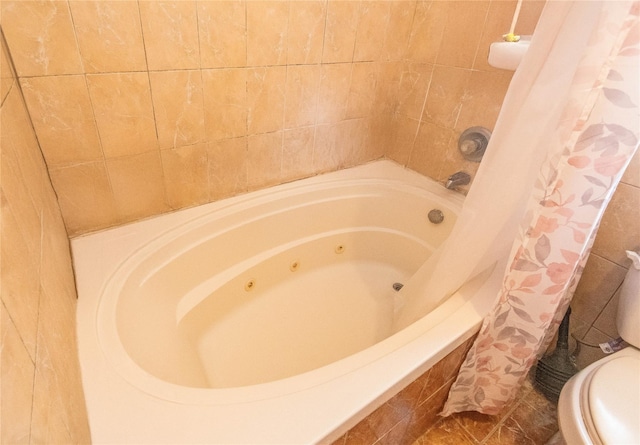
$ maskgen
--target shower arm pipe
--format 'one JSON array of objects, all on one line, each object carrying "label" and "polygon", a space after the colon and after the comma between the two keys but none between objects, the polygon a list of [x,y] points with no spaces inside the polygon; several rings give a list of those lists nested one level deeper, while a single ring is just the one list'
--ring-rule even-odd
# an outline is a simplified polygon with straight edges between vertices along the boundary
[{"label": "shower arm pipe", "polygon": [[523,0],[518,0],[516,6],[509,31],[507,34],[503,35],[503,39],[508,42],[517,42],[520,40],[520,36],[514,34],[515,28],[520,12]]}]

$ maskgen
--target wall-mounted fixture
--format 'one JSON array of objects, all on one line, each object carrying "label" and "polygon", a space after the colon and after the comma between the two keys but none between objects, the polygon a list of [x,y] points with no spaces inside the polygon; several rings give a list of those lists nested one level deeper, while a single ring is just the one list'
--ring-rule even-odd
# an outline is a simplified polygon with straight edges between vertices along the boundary
[{"label": "wall-mounted fixture", "polygon": [[466,160],[476,162],[480,162],[483,156],[489,141],[491,134],[489,130],[483,127],[478,126],[474,127],[471,127],[465,130],[460,136],[458,143],[458,148]]}]

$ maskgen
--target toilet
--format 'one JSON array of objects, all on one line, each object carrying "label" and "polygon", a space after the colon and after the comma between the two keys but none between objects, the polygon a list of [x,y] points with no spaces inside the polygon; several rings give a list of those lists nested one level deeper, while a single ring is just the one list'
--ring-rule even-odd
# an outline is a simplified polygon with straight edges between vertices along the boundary
[{"label": "toilet", "polygon": [[559,397],[558,406],[558,421],[561,435],[567,444],[588,444],[605,445],[640,444],[640,255],[635,252],[627,251],[627,255],[633,262],[626,276],[621,289],[616,322],[619,334],[630,345],[590,365],[572,377],[564,386]]}]

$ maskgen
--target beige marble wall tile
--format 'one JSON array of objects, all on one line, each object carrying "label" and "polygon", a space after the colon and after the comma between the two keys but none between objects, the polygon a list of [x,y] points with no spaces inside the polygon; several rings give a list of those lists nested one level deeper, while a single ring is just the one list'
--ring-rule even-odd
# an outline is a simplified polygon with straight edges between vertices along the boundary
[{"label": "beige marble wall tile", "polygon": [[130,0],[120,1],[87,0],[69,2],[81,55],[86,73],[103,73],[125,71],[142,71],[147,69],[138,3]]},{"label": "beige marble wall tile", "polygon": [[247,71],[243,69],[225,69],[221,70],[202,70],[204,102],[206,136],[208,140],[217,140],[243,136],[247,135]]},{"label": "beige marble wall tile", "polygon": [[364,62],[362,63],[353,63],[352,70],[351,79],[345,114],[346,119],[362,118],[370,115],[376,98],[376,87],[378,71],[375,63],[370,63]]},{"label": "beige marble wall tile", "polygon": [[356,1],[330,0],[327,5],[327,15],[322,59],[323,63],[351,62],[353,58],[360,9],[362,2]]},{"label": "beige marble wall tile", "polygon": [[9,91],[15,84],[15,74],[11,65],[7,46],[3,37],[0,43],[1,44],[0,55],[0,103],[4,103]]},{"label": "beige marble wall tile", "polygon": [[431,86],[426,101],[423,113],[422,120],[434,123],[449,128],[453,128],[458,117],[467,88],[469,79],[471,74],[470,70],[463,69],[452,67],[435,65],[431,81]]},{"label": "beige marble wall tile", "polygon": [[150,70],[196,69],[200,67],[199,36],[198,34],[197,7],[195,1],[144,1],[139,3],[142,26],[148,66]]},{"label": "beige marble wall tile", "polygon": [[247,170],[248,166],[247,157],[247,137],[241,137],[241,138],[227,139],[209,143],[207,147],[208,161],[209,194],[210,200],[216,200],[246,192],[247,190]]},{"label": "beige marble wall tile", "polygon": [[334,64],[322,65],[320,86],[318,100],[317,116],[316,123],[336,123],[344,118],[349,92],[352,64],[344,63]]},{"label": "beige marble wall tile", "polygon": [[105,164],[101,161],[92,163],[80,164],[64,168],[50,170],[51,180],[57,195],[60,207],[69,235],[72,235],[110,226],[120,222]]},{"label": "beige marble wall tile", "polygon": [[[43,207],[42,218],[42,225],[44,229],[42,233],[42,251],[48,253],[41,258],[40,283],[44,299],[46,294],[55,300],[55,304],[62,306],[66,309],[71,308],[71,317],[73,318],[77,299],[70,245],[63,219],[53,190],[50,184],[49,188],[51,192],[48,197],[51,201]],[[39,312],[40,322],[44,312]],[[75,332],[73,328],[70,332]]]},{"label": "beige marble wall tile", "polygon": [[389,19],[384,45],[382,51],[382,56],[384,60],[402,60],[406,54],[410,35],[416,8],[416,0],[411,1],[391,2]]},{"label": "beige marble wall tile", "polygon": [[451,140],[454,136],[452,130],[439,126],[429,122],[421,122],[416,138],[414,147],[407,165],[410,168],[436,180],[444,180],[441,176],[442,165],[444,161],[445,154],[450,148],[451,144]]},{"label": "beige marble wall tile", "polygon": [[[395,130],[389,142],[388,153],[397,162],[403,165],[407,165],[412,154],[415,150],[414,146],[416,142],[420,122],[402,115],[398,114],[394,116],[394,122]],[[423,166],[414,166],[410,168],[425,174]]]},{"label": "beige marble wall tile", "polygon": [[370,61],[379,60],[381,55],[387,32],[387,26],[389,22],[391,2],[385,1],[368,1],[362,2],[356,35],[355,45],[353,61]]},{"label": "beige marble wall tile", "polygon": [[165,199],[164,182],[161,159],[158,150],[127,157],[110,159],[106,161],[109,178],[112,186],[115,203],[119,215],[125,222],[162,213],[170,209]]},{"label": "beige marble wall tile", "polygon": [[462,105],[455,127],[460,133],[470,126],[483,126],[491,130],[494,128],[505,96],[513,74],[511,71],[497,70],[492,72],[474,71],[470,72],[469,81],[464,96],[461,101]]},{"label": "beige marble wall tile", "polygon": [[464,1],[446,2],[447,12],[447,17],[442,39],[436,60],[438,64],[464,68],[471,68],[474,62],[489,4],[489,0],[471,1]]},{"label": "beige marble wall tile", "polygon": [[289,12],[287,52],[287,65],[304,64],[312,64],[321,62],[326,15],[326,1],[291,1],[289,4]]},{"label": "beige marble wall tile", "polygon": [[[50,187],[46,168],[39,145],[32,127],[31,121],[19,90],[15,87],[10,93],[0,112],[0,133],[2,140],[2,159],[1,170],[7,175],[4,179],[3,188],[9,196],[13,190],[21,190],[16,202],[21,202],[25,205],[31,203],[36,213],[43,204],[43,194],[46,188]],[[33,238],[39,238],[38,229],[33,234]]]},{"label": "beige marble wall tile", "polygon": [[75,290],[71,288],[72,295],[63,295],[63,288],[54,293],[44,292],[40,309],[38,341],[39,345],[34,386],[32,439],[36,443],[78,443],[90,440],[87,420],[84,414],[84,398],[81,382],[79,364],[76,352],[77,346],[75,334]]},{"label": "beige marble wall tile", "polygon": [[398,107],[398,99],[400,92],[400,84],[404,67],[404,63],[396,61],[392,62],[383,62],[378,64],[378,75],[376,87],[376,94],[375,103],[373,111],[374,114],[395,114]]},{"label": "beige marble wall tile", "polygon": [[285,65],[287,62],[288,23],[289,19],[289,2],[281,1],[248,1],[246,6],[247,10],[247,66]]},{"label": "beige marble wall tile", "polygon": [[628,267],[628,260],[624,250],[640,251],[640,195],[640,188],[620,182],[603,216],[593,248],[593,252],[619,265]]},{"label": "beige marble wall tile", "polygon": [[31,119],[35,128],[42,151],[49,166],[54,166],[72,163],[96,160],[102,158],[102,152],[86,83],[83,76],[54,76],[46,77],[22,78],[21,83]]},{"label": "beige marble wall tile", "polygon": [[319,65],[291,65],[287,67],[286,77],[284,121],[284,128],[295,128],[315,124],[318,96],[318,90],[320,83],[320,71],[321,69]]},{"label": "beige marble wall tile", "polygon": [[161,151],[162,164],[168,203],[170,207],[176,209],[194,206],[208,202],[208,161],[206,143],[198,144]]},{"label": "beige marble wall tile", "polygon": [[604,307],[622,282],[626,273],[626,269],[592,252],[584,269],[582,277],[576,289],[571,303],[572,311],[572,318],[577,318],[583,321],[587,326],[591,326],[597,318]]},{"label": "beige marble wall tile", "polygon": [[443,38],[447,15],[448,11],[446,2],[436,1],[418,1],[416,5],[416,9],[408,44],[407,53],[407,57],[413,61],[434,63],[436,61],[439,49]]},{"label": "beige marble wall tile", "polygon": [[67,1],[3,1],[1,5],[3,18],[2,23],[3,30],[9,43],[16,68],[20,76],[31,76],[73,74],[82,73],[83,69],[77,44]]},{"label": "beige marble wall tile", "polygon": [[343,155],[342,146],[338,138],[338,123],[320,124],[316,126],[315,133],[313,157],[313,168],[315,172],[320,173],[336,170],[342,165],[343,159]]},{"label": "beige marble wall tile", "polygon": [[342,167],[351,167],[367,161],[371,160],[369,151],[365,145],[367,138],[365,132],[369,130],[366,120],[363,117],[358,119],[351,119],[343,121],[338,124],[338,137],[341,142],[343,151],[342,162]]},{"label": "beige marble wall tile", "polygon": [[[617,338],[619,335],[616,322],[619,298],[620,294],[620,288],[619,288],[608,301],[603,310],[601,311],[593,325],[597,329],[612,338]],[[601,299],[605,299],[604,294]]]},{"label": "beige marble wall tile", "polygon": [[[34,362],[36,354],[38,309],[40,298],[39,280],[32,278],[39,276],[40,268],[40,240],[27,240],[22,230],[24,225],[34,224],[34,222],[19,219],[19,213],[11,207],[21,206],[19,202],[9,205],[7,198],[3,192],[2,199],[2,214],[0,218],[2,229],[0,236],[0,250],[3,260],[0,264],[0,275],[2,279],[2,303],[16,328],[20,333],[22,346]],[[37,223],[39,229],[39,219]]]},{"label": "beige marble wall tile", "polygon": [[151,85],[153,104],[160,148],[178,147],[203,142],[205,137],[203,94],[201,71],[197,70],[185,70],[183,71],[169,71],[153,72],[149,74]]},{"label": "beige marble wall tile", "polygon": [[282,147],[283,133],[279,131],[277,132],[254,135],[247,138],[247,156],[248,162],[247,167],[247,180],[249,190],[266,187],[280,183],[282,156]]},{"label": "beige marble wall tile", "polygon": [[205,1],[197,1],[198,15],[198,21],[201,61],[201,68],[238,67],[245,67],[247,59],[246,18],[246,4],[245,0],[233,1]]},{"label": "beige marble wall tile", "polygon": [[419,120],[422,115],[431,82],[433,69],[433,65],[424,63],[408,63],[404,65],[399,85],[398,104],[397,112],[409,118]]},{"label": "beige marble wall tile", "polygon": [[[25,348],[19,332],[14,324],[12,319],[2,303],[0,307],[1,322],[0,326],[1,340],[1,362],[2,376],[0,389],[2,396],[2,409],[0,441],[7,444],[30,443],[31,416],[35,367],[33,360]],[[3,285],[3,300],[5,290]]]},{"label": "beige marble wall tile", "polygon": [[314,137],[315,127],[304,127],[284,131],[283,135],[282,150],[282,154],[281,177],[282,181],[286,181],[298,179],[312,175],[314,173],[313,164],[313,155]]},{"label": "beige marble wall tile", "polygon": [[87,81],[104,154],[107,158],[134,154],[157,150],[158,146],[148,73],[115,73],[109,74],[87,75]]},{"label": "beige marble wall tile", "polygon": [[254,68],[247,70],[247,95],[248,103],[247,130],[249,135],[271,132],[281,130],[283,126],[286,77],[287,68],[275,66],[273,67]]}]

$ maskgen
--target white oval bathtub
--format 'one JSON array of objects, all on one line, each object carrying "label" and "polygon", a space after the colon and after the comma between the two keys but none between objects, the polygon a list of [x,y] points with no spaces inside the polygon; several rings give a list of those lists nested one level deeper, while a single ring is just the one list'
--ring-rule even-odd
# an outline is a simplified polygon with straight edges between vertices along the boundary
[{"label": "white oval bathtub", "polygon": [[[314,443],[334,439],[468,338],[476,331],[498,288],[499,274],[474,280],[428,315],[399,333],[392,333],[395,285],[408,279],[450,232],[463,198],[426,179],[387,160],[291,183],[71,240],[78,291],[78,331],[81,368],[93,442],[100,443]],[[426,214],[435,207],[445,213],[442,224],[430,224]]]}]

